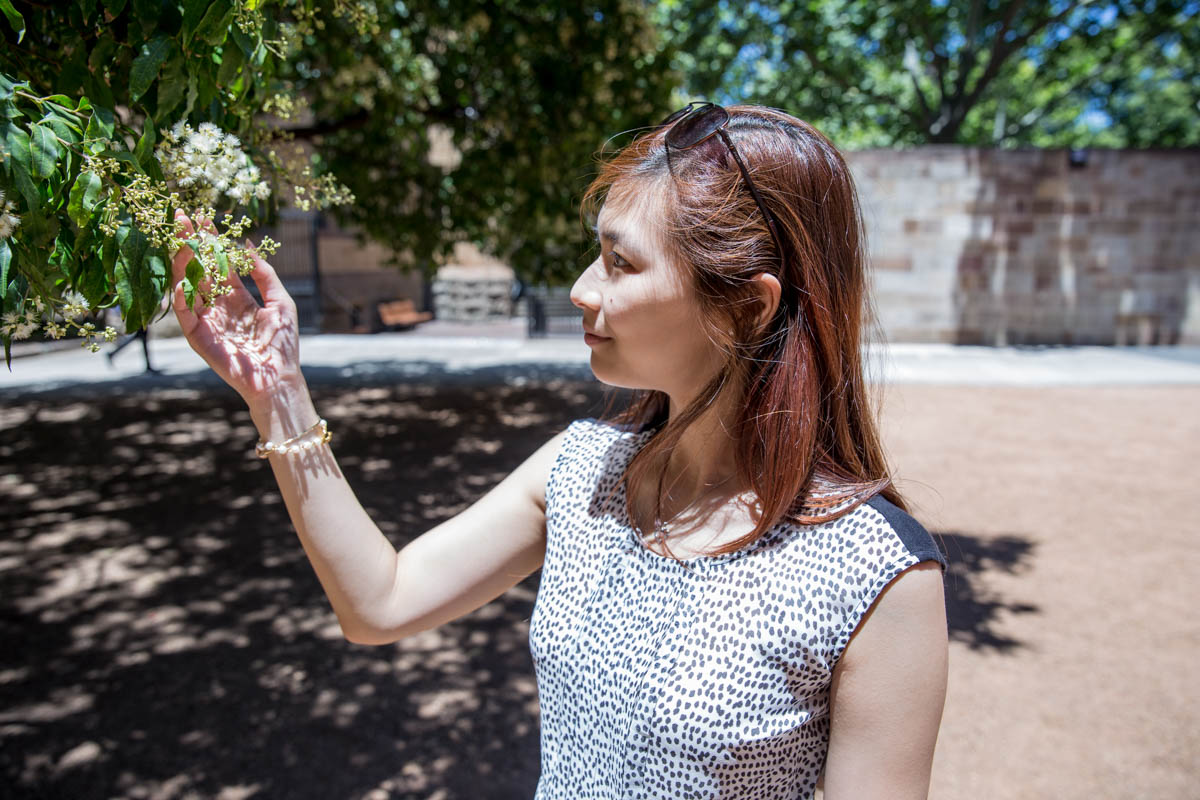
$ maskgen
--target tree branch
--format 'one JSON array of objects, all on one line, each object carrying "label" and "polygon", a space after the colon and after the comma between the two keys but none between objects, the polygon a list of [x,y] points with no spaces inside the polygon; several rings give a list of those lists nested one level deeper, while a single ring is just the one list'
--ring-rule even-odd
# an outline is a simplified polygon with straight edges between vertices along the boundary
[{"label": "tree branch", "polygon": [[[790,61],[797,51],[803,53],[810,61],[816,70],[820,71],[847,91],[857,91],[874,102],[890,106],[896,106],[895,99],[881,96],[866,90],[850,81],[840,74],[831,69],[828,65],[816,56],[812,50],[794,48],[787,55],[786,61]],[[915,111],[909,108],[901,108],[900,110],[918,125],[922,125],[924,122]]]},{"label": "tree branch", "polygon": [[906,42],[906,51],[903,66],[910,75],[915,93],[925,119],[932,121],[933,114],[919,83],[920,74],[915,64],[910,63],[914,60],[919,60],[915,44],[911,40]]},{"label": "tree branch", "polygon": [[1001,140],[1014,139],[1019,137],[1039,122],[1074,94],[1094,81],[1094,75],[1088,73],[1075,82],[1063,92],[1042,105],[1040,109],[1035,109],[1036,115],[1031,117],[1032,112],[1023,116],[1018,124],[1018,130],[1009,135],[1006,131]]},{"label": "tree branch", "polygon": [[966,111],[973,107],[988,85],[996,76],[1004,61],[1031,38],[1051,23],[1059,22],[1076,9],[1094,4],[1095,0],[1085,0],[1081,3],[1073,3],[1058,14],[1047,18],[1031,26],[1029,30],[1009,42],[1004,42],[1002,37],[1006,31],[1010,20],[1006,19],[1006,24],[998,34],[989,62],[984,72],[962,105],[963,110],[959,117],[959,123],[965,117]]},{"label": "tree branch", "polygon": [[[980,0],[972,0],[971,6],[968,16],[966,36],[967,46],[960,64],[955,89],[955,98],[961,97],[967,80],[976,63],[976,49],[974,45],[975,40],[978,35],[981,12]],[[1011,22],[1011,18],[1006,18],[1003,24],[1005,28]]]}]

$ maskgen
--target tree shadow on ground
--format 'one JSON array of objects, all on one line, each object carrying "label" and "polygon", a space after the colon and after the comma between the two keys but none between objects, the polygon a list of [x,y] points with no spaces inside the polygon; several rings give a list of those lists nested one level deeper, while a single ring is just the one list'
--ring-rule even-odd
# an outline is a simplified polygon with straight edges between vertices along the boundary
[{"label": "tree shadow on ground", "polygon": [[[469,617],[391,646],[372,648],[346,642],[291,527],[269,469],[251,455],[256,434],[241,399],[225,388],[196,377],[118,386],[61,388],[52,393],[5,393],[0,423],[0,638],[0,796],[42,798],[389,798],[532,797],[538,774],[537,696],[527,639],[537,575]],[[366,509],[397,547],[469,505],[574,418],[598,414],[605,398],[600,384],[542,366],[432,375],[398,382],[383,373],[316,372],[309,375],[316,403],[334,431],[337,459]],[[989,628],[998,601],[976,597],[978,570],[1011,569],[1029,553],[958,536],[947,551],[964,556],[950,568],[951,629],[990,647],[1004,644]]]},{"label": "tree shadow on ground", "polygon": [[[256,435],[243,405],[232,393],[170,387],[132,395],[92,390],[6,398],[0,424],[3,429],[0,525],[0,638],[0,780],[15,797],[289,797],[531,797],[538,773],[537,702],[526,633],[538,582],[535,576],[472,616],[392,646],[373,648],[346,643],[291,527],[269,469],[250,454]],[[339,462],[367,510],[397,547],[467,506],[571,420],[600,411],[600,385],[552,379],[526,386],[486,383],[317,386],[314,399],[333,429]]]},{"label": "tree shadow on ground", "polygon": [[987,573],[1003,572],[1009,574],[1021,574],[1032,566],[1034,544],[1031,540],[1015,536],[980,537],[959,533],[942,533],[937,536],[948,561],[945,577],[947,616],[951,640],[965,645],[974,650],[989,650],[1007,652],[1020,647],[1020,642],[999,632],[999,625],[1004,614],[1038,613],[1040,609],[1034,605],[1007,600],[982,585],[982,576]]}]

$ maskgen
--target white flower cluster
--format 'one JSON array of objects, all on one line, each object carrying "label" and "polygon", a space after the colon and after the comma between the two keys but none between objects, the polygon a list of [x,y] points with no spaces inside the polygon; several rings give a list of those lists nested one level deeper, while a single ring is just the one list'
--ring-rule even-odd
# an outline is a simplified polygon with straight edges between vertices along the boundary
[{"label": "white flower cluster", "polygon": [[270,194],[270,188],[266,181],[260,180],[260,170],[242,150],[240,140],[231,133],[224,133],[212,122],[202,122],[196,131],[187,123],[181,120],[168,131],[155,149],[166,178],[187,196],[186,204],[192,206],[217,206],[222,193],[238,203],[247,203],[251,198],[266,199]]},{"label": "white flower cluster", "polygon": [[1,319],[0,331],[14,340],[21,340],[29,338],[39,327],[36,321],[16,311],[11,311],[3,314]]},{"label": "white flower cluster", "polygon": [[[78,323],[75,318],[88,315],[91,311],[82,296],[73,293],[59,301],[54,301],[55,308],[48,308],[47,303],[40,297],[32,296],[27,299],[27,306],[15,311],[9,311],[0,316],[0,335],[15,341],[27,339],[41,326],[47,336],[55,340],[64,338],[69,332],[70,327],[75,327],[82,340],[81,345],[92,352],[98,352],[100,347],[96,339],[112,342],[117,338],[117,331],[109,325],[100,332],[92,322]],[[63,321],[58,320],[60,314]]]},{"label": "white flower cluster", "polygon": [[11,200],[5,201],[5,193],[0,189],[0,239],[5,239],[9,238],[20,224],[20,218],[12,213],[15,209],[15,205]]}]

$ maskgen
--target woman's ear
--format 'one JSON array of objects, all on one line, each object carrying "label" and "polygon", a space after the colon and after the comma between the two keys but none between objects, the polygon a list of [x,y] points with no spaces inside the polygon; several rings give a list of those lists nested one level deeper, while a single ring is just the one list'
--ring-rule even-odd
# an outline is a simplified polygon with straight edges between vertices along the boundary
[{"label": "woman's ear", "polygon": [[768,324],[775,315],[778,308],[781,296],[781,285],[777,277],[770,273],[760,272],[751,279],[751,283],[759,299],[761,306],[756,322],[756,327],[760,330]]}]

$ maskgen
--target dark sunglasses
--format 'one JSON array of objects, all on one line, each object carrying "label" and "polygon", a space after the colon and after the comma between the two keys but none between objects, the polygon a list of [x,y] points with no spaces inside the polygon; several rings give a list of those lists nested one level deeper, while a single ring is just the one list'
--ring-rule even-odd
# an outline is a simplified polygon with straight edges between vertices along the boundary
[{"label": "dark sunglasses", "polygon": [[682,151],[697,146],[716,134],[722,139],[736,163],[754,199],[766,221],[782,266],[784,252],[779,235],[776,222],[754,184],[748,170],[724,128],[729,124],[730,116],[726,109],[713,103],[693,101],[683,108],[666,117],[657,127],[672,126],[664,138],[669,166],[671,148]]}]

